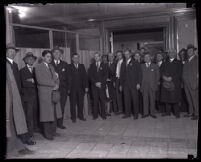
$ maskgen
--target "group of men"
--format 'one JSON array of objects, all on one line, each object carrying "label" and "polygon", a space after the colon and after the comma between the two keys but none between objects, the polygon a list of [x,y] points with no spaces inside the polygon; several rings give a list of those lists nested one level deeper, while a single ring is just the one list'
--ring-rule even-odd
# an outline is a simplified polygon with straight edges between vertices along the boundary
[{"label": "group of men", "polygon": [[[186,47],[188,59],[182,66],[182,62],[176,58],[177,54],[174,50],[168,52],[168,59],[163,61],[161,53],[156,55],[156,64],[152,59],[152,55],[148,52],[136,52],[133,57],[131,50],[117,51],[116,54],[110,53],[104,59],[99,52],[94,54],[94,60],[86,73],[84,65],[79,63],[79,54],[72,54],[72,63],[69,64],[61,59],[64,51],[60,47],[55,47],[52,51],[52,59],[51,64],[58,76],[59,80],[59,85],[58,89],[60,94],[60,101],[62,117],[57,120],[57,127],[64,129],[66,128],[63,123],[64,117],[64,111],[68,94],[70,98],[70,110],[72,123],[76,123],[77,118],[83,121],[87,121],[83,114],[84,98],[84,94],[89,94],[92,102],[92,112],[93,120],[96,120],[99,116],[104,120],[113,113],[116,115],[123,114],[122,118],[128,118],[133,115],[134,120],[138,119],[140,112],[143,118],[149,117],[157,118],[156,114],[157,110],[163,112],[162,116],[170,115],[172,109],[176,118],[180,118],[180,109],[179,104],[181,101],[181,85],[184,84],[186,96],[189,106],[189,110],[185,117],[191,117],[192,120],[198,120],[198,59],[195,53],[196,48],[191,44]],[[41,131],[39,118],[40,114],[40,107],[38,103],[38,88],[37,80],[35,76],[35,69],[33,65],[37,58],[29,51],[23,59],[26,66],[19,70],[14,60],[17,50],[14,45],[9,44],[7,47],[7,70],[10,74],[7,78],[8,87],[7,98],[7,112],[12,111],[12,115],[15,117],[11,117],[11,113],[7,113],[7,127],[13,130],[14,134],[10,135],[7,130],[7,137],[14,137],[19,143],[18,135],[23,143],[31,145],[36,144],[33,139],[34,133]],[[9,103],[17,102],[15,97],[11,97],[15,93],[21,101],[17,106],[21,113],[21,117],[16,117],[20,113],[16,114],[13,107],[11,111]],[[17,131],[17,119],[21,118],[21,127],[25,118],[26,122],[23,131]],[[21,147],[21,154],[32,153],[27,148]],[[13,91],[13,78],[16,86]],[[106,107],[108,102],[109,109]],[[161,106],[164,105],[162,110]],[[143,57],[143,63],[141,58]]]}]

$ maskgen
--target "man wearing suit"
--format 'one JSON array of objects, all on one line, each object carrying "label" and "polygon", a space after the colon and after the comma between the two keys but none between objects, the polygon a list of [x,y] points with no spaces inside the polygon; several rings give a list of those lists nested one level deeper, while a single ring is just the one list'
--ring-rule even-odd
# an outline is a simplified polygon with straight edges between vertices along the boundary
[{"label": "man wearing suit", "polygon": [[122,89],[120,92],[120,79],[121,69],[123,68],[121,68],[123,61],[123,55],[122,51],[118,51],[116,52],[117,58],[116,73],[115,85],[116,95],[117,104],[118,110],[118,114],[123,114],[124,109],[123,98],[123,94]]},{"label": "man wearing suit", "polygon": [[196,48],[191,44],[190,43],[187,47],[187,51],[188,59],[184,65],[183,70],[183,78],[185,91],[187,98],[187,99],[189,106],[189,114],[184,115],[187,117],[193,117],[190,119],[194,120],[198,120],[199,109],[198,104],[198,83],[199,85],[198,76],[198,58],[195,54],[195,52]]},{"label": "man wearing suit", "polygon": [[115,114],[117,113],[117,105],[116,100],[115,87],[116,67],[116,62],[114,60],[114,55],[113,53],[109,53],[108,56],[109,63],[108,61],[107,65],[108,63],[108,71],[107,84],[109,93],[109,97],[112,103],[112,109]]},{"label": "man wearing suit", "polygon": [[93,104],[93,120],[96,120],[98,117],[99,101],[101,109],[100,114],[103,120],[107,119],[106,118],[105,101],[106,95],[105,97],[106,88],[107,70],[106,65],[102,62],[101,61],[101,57],[99,53],[95,53],[94,59],[95,57],[95,63],[92,63],[89,70],[89,77],[92,84],[91,86],[92,86]]},{"label": "man wearing suit", "polygon": [[156,56],[156,65],[158,66],[160,74],[160,77],[157,91],[156,92],[156,106],[158,111],[164,115],[163,112],[164,114],[164,105],[160,100],[161,89],[162,81],[161,74],[161,70],[164,60],[163,62],[163,57],[162,53],[157,53]]},{"label": "man wearing suit", "polygon": [[[120,90],[122,90],[123,89],[125,105],[125,115],[121,118],[127,118],[131,116],[131,112],[133,111],[134,116],[134,120],[137,119],[138,119],[139,105],[138,90],[140,89],[141,77],[141,67],[140,63],[132,60],[131,58],[131,54],[130,50],[126,50],[124,54],[126,59],[122,64],[122,68],[120,76],[120,85],[121,83]],[[132,109],[131,107],[132,105]]]},{"label": "man wearing suit", "polygon": [[176,51],[174,50],[170,50],[168,54],[168,59],[163,65],[161,68],[162,83],[161,92],[161,103],[162,101],[165,105],[165,115],[170,115],[171,108],[173,108],[173,111],[176,118],[180,118],[180,113],[179,104],[181,101],[181,89],[182,71],[182,65],[180,61],[176,59]]},{"label": "man wearing suit", "polygon": [[38,117],[39,115],[38,111],[37,98],[38,97],[37,94],[36,82],[35,75],[35,70],[33,66],[34,63],[37,57],[32,54],[34,53],[30,52],[29,51],[23,59],[25,63],[25,67],[24,67],[20,70],[20,74],[22,89],[22,99],[24,103],[24,109],[27,123],[28,131],[30,136],[33,137],[35,131],[39,130],[39,121]]},{"label": "man wearing suit", "polygon": [[[84,65],[79,63],[79,55],[75,53],[72,58],[72,62],[69,66],[71,80],[70,83],[71,87],[70,88],[70,105],[71,119],[74,124],[76,121],[76,117],[77,115],[79,119],[83,121],[87,121],[86,120],[84,117],[83,113],[84,95],[85,91],[86,93],[88,92],[87,75]],[[77,114],[76,111],[76,105],[78,109],[77,110]]]},{"label": "man wearing suit", "polygon": [[[143,118],[149,116],[149,115],[154,118],[156,118],[156,116],[154,114],[156,113],[155,106],[155,94],[158,87],[159,79],[160,78],[159,69],[157,65],[152,63],[151,62],[151,57],[149,53],[146,53],[144,57],[145,62],[146,63],[141,65],[142,71],[142,78],[141,89],[143,97]],[[150,107],[149,105],[150,102]]]},{"label": "man wearing suit", "polygon": [[61,55],[63,54],[63,50],[56,46],[52,51],[53,56],[52,63],[51,63],[53,66],[56,72],[58,73],[60,82],[59,88],[60,94],[60,101],[62,113],[62,118],[57,120],[57,126],[62,129],[63,129],[67,128],[63,125],[64,114],[64,110],[67,99],[67,96],[69,93],[70,84],[69,86],[70,79],[69,76],[70,76],[69,72],[69,68],[67,63],[65,61],[61,60]]}]

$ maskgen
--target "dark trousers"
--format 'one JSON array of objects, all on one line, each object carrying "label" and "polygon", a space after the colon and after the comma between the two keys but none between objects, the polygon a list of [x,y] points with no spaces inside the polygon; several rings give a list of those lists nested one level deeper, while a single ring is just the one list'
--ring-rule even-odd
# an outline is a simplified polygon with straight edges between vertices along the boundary
[{"label": "dark trousers", "polygon": [[116,94],[116,98],[118,110],[119,112],[123,112],[123,92],[120,92],[119,89],[120,85],[120,81],[118,78],[116,81],[115,88]]},{"label": "dark trousers", "polygon": [[57,124],[56,120],[57,122],[56,118],[57,120],[56,115],[56,111],[54,108],[54,118],[55,116],[54,121],[44,122],[42,122],[43,129],[43,133],[44,137],[48,138],[52,138],[56,133],[56,128]]},{"label": "dark trousers", "polygon": [[139,112],[142,116],[143,114],[143,98],[142,93],[139,89],[138,91],[139,105]]},{"label": "dark trousers", "polygon": [[166,103],[165,108],[165,113],[169,115],[171,114],[171,110],[172,108],[173,110],[172,113],[173,112],[175,116],[180,116],[180,112],[179,105],[178,103]]},{"label": "dark trousers", "polygon": [[196,117],[199,113],[198,104],[198,89],[196,90],[190,89],[192,88],[188,85],[185,85],[185,91],[189,107],[189,113],[192,114],[196,115]]},{"label": "dark trousers", "polygon": [[60,90],[60,102],[62,114],[62,118],[58,119],[57,122],[57,126],[59,126],[59,127],[63,126],[64,113],[65,109],[65,105],[67,100],[67,96],[68,94],[66,89],[64,88]]},{"label": "dark trousers", "polygon": [[38,130],[39,128],[39,113],[38,109],[37,100],[36,96],[32,96],[29,101],[25,101],[24,104],[24,110],[26,118],[27,126],[29,135],[32,136],[34,134],[35,130]]},{"label": "dark trousers", "polygon": [[109,94],[109,96],[112,103],[112,108],[113,112],[115,112],[116,114],[117,110],[117,104],[116,97],[115,88],[112,82],[111,81],[107,82],[107,83]]},{"label": "dark trousers", "polygon": [[[106,113],[105,100],[106,98],[105,93],[105,89],[101,88],[101,89],[94,86],[92,87],[93,103],[93,117],[95,118],[99,117],[98,116],[99,113],[101,117],[104,118],[106,117]],[[99,103],[100,101],[100,106],[101,110],[99,110]]]},{"label": "dark trousers", "polygon": [[150,113],[152,115],[154,115],[156,113],[155,106],[155,91],[154,91],[149,87],[146,88],[148,89],[143,90],[143,113],[144,115],[148,115]]},{"label": "dark trousers", "polygon": [[138,91],[135,89],[133,89],[127,86],[125,86],[124,89],[124,93],[125,109],[125,115],[130,116],[132,111],[134,115],[136,117],[138,116],[139,108],[139,104]]},{"label": "dark trousers", "polygon": [[[70,94],[70,106],[71,118],[72,120],[76,119],[76,117],[77,115],[79,119],[84,118],[83,113],[84,96],[84,93],[82,89],[78,89],[76,90],[72,90]],[[76,104],[77,106],[77,113],[78,113],[76,116]]]}]

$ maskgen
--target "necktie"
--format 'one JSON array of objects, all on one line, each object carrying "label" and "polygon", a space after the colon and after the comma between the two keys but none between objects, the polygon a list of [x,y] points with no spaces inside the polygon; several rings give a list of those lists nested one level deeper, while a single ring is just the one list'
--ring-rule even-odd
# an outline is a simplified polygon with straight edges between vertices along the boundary
[{"label": "necktie", "polygon": [[96,64],[97,68],[97,72],[99,69],[99,62],[97,62]]},{"label": "necktie", "polygon": [[29,67],[30,72],[32,73],[33,71],[32,67]]}]

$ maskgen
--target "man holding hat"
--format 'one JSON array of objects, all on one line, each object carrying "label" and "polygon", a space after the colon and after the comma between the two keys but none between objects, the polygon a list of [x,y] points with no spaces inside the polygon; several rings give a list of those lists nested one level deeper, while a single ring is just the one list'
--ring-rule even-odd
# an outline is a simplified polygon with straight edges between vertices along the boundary
[{"label": "man holding hat", "polygon": [[162,115],[165,116],[170,115],[171,108],[173,108],[174,111],[173,111],[176,118],[180,118],[180,115],[179,104],[181,101],[181,89],[182,71],[182,65],[180,61],[176,59],[176,51],[174,50],[170,50],[168,53],[168,57],[169,57],[167,61],[163,63],[163,65],[161,68],[162,85],[161,90],[161,102],[165,103],[165,113]]},{"label": "man holding hat", "polygon": [[51,64],[53,65],[56,72],[57,74],[58,72],[60,83],[59,89],[60,93],[60,101],[62,113],[62,118],[58,119],[57,124],[58,127],[62,129],[63,129],[67,128],[63,125],[64,111],[65,106],[67,99],[67,95],[69,94],[69,90],[70,86],[69,87],[70,79],[70,74],[68,65],[66,61],[61,60],[61,57],[64,51],[60,48],[57,46],[53,48],[52,53],[53,57],[52,62]]},{"label": "man holding hat", "polygon": [[34,152],[25,147],[23,143],[30,144],[34,144],[34,142],[29,139],[27,135],[27,126],[22,104],[21,100],[20,87],[21,89],[20,82],[20,77],[17,65],[14,61],[14,59],[18,50],[13,44],[7,44],[6,55],[6,127],[7,147],[7,155],[16,151],[20,154],[24,155],[25,154],[31,154]]},{"label": "man holding hat", "polygon": [[38,112],[37,97],[37,92],[35,74],[35,69],[33,66],[33,65],[37,58],[38,57],[34,56],[32,52],[28,52],[23,59],[23,60],[25,63],[25,67],[24,67],[20,70],[20,74],[22,89],[22,98],[24,105],[24,110],[26,118],[29,135],[31,137],[33,137],[34,133],[34,131],[38,131],[39,129],[39,122],[38,118],[39,114]]},{"label": "man holding hat", "polygon": [[189,114],[186,114],[185,117],[193,117],[190,119],[195,120],[199,119],[198,118],[198,111],[199,113],[198,106],[198,58],[195,54],[195,52],[196,48],[191,44],[190,43],[187,47],[187,51],[188,59],[184,65],[183,68],[183,78],[185,91],[187,98],[187,99],[189,106]]}]

